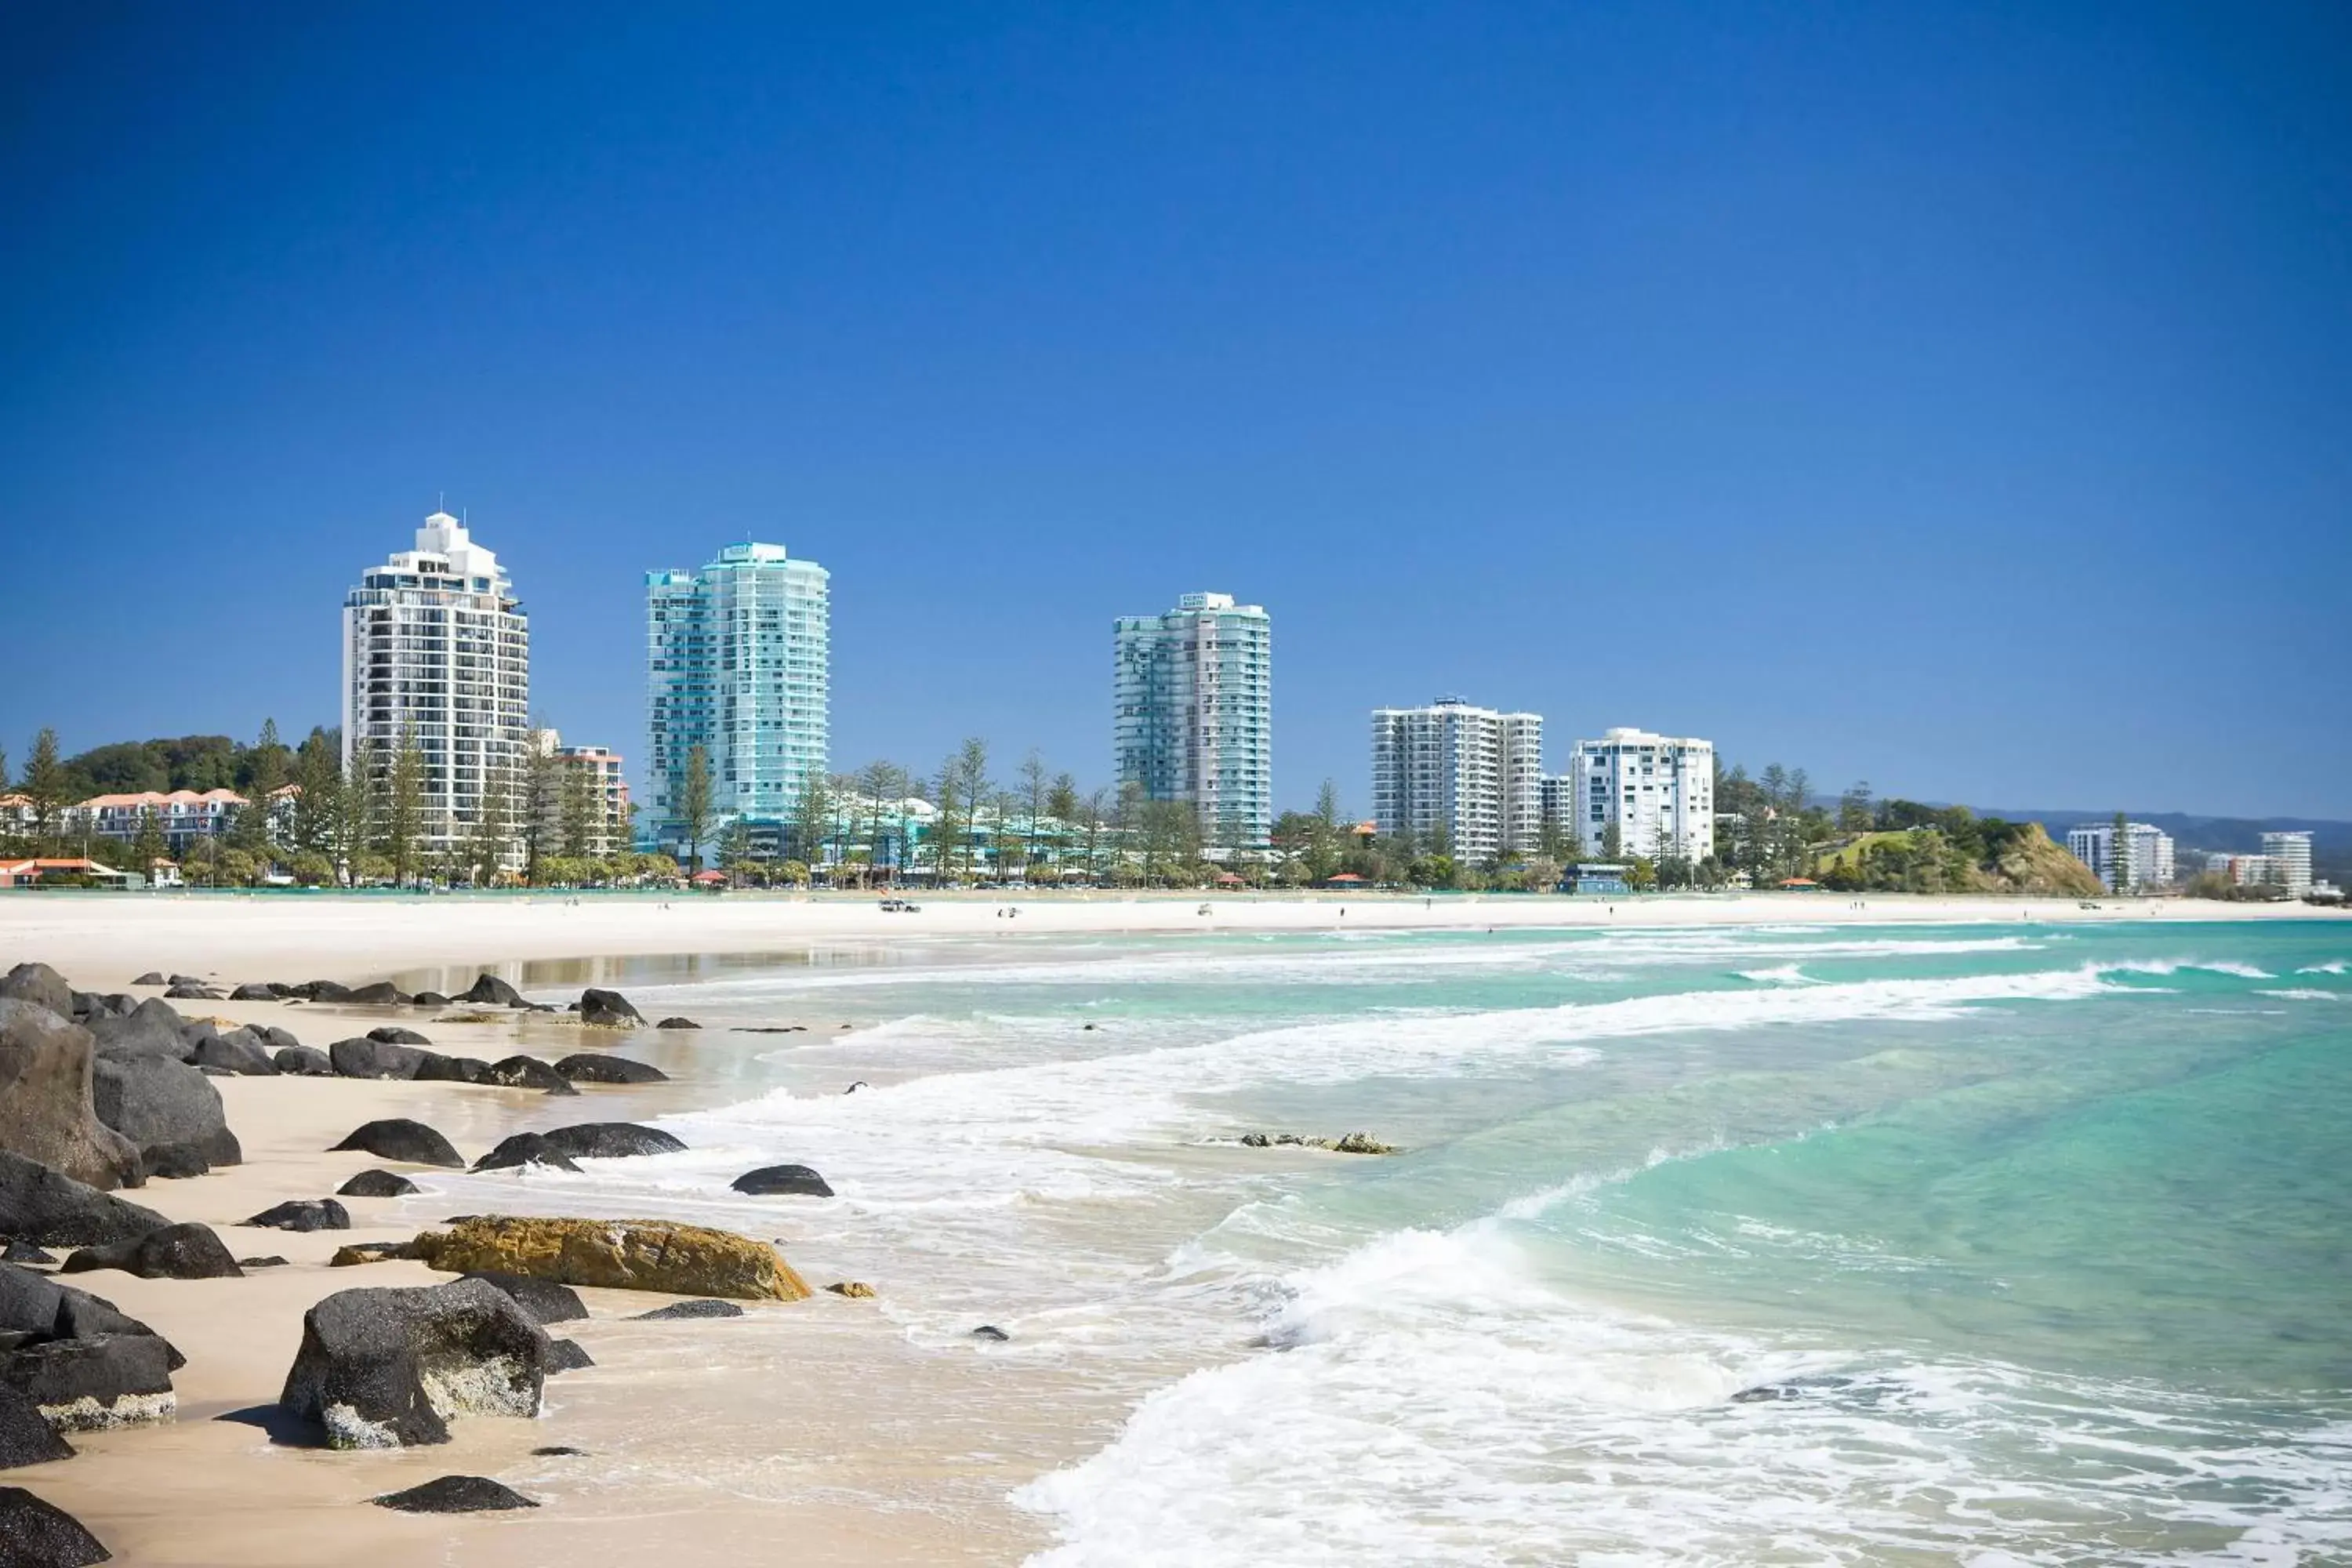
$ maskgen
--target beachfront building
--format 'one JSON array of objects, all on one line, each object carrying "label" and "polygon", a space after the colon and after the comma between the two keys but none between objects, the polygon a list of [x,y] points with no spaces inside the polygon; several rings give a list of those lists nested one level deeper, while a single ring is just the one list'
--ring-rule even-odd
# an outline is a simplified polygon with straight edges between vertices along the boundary
[{"label": "beachfront building", "polygon": [[2302,898],[2313,889],[2312,834],[2305,830],[2265,832],[2262,835],[2263,858],[2271,863],[2271,875],[2268,879],[2284,888],[2292,898]]},{"label": "beachfront building", "polygon": [[2126,823],[2127,851],[2119,857],[2115,850],[2116,826],[2109,822],[2079,826],[2069,830],[2065,838],[2069,851],[2091,869],[2112,892],[2124,893],[2172,885],[2176,876],[2175,846],[2170,837],[2147,823]]},{"label": "beachfront building", "polygon": [[1270,617],[1262,606],[1237,605],[1230,595],[1201,593],[1183,595],[1175,609],[1160,616],[1118,618],[1114,626],[1114,744],[1116,777],[1120,786],[1137,785],[1148,800],[1183,802],[1195,809],[1205,843],[1223,850],[1265,847],[1272,823],[1271,765]]},{"label": "beachfront building", "polygon": [[[68,808],[64,816],[67,831],[128,843],[137,839],[151,815],[169,855],[180,856],[199,838],[218,838],[248,804],[247,797],[224,787],[202,792],[189,790],[108,794],[91,797]],[[283,805],[273,801],[273,815],[290,807],[292,785],[278,792]]]},{"label": "beachfront building", "polygon": [[1713,795],[1715,756],[1712,742],[1615,727],[1595,741],[1578,740],[1570,752],[1564,790],[1555,790],[1556,802],[1564,795],[1575,837],[1588,849],[1604,854],[1678,858],[1696,865],[1712,852],[1714,826]]},{"label": "beachfront building", "polygon": [[1375,710],[1371,716],[1372,816],[1380,836],[1393,838],[1408,834],[1423,846],[1444,842],[1456,858],[1478,865],[1491,864],[1507,853],[1533,853],[1540,830],[1542,718],[1528,712],[1503,713],[1448,697],[1424,708]]},{"label": "beachfront building", "polygon": [[781,824],[788,819],[807,784],[826,774],[829,740],[829,573],[814,562],[791,558],[782,544],[749,542],[727,546],[698,573],[668,570],[647,574],[647,817],[644,834],[658,845],[684,843],[680,815],[692,751],[700,746],[707,755],[714,823]]},{"label": "beachfront building", "polygon": [[450,852],[469,840],[489,792],[515,798],[530,739],[528,618],[494,552],[472,542],[466,523],[437,510],[415,532],[414,547],[367,571],[343,605],[341,742],[347,769],[363,746],[385,768],[412,738],[422,755],[425,805],[420,840],[427,852]]}]

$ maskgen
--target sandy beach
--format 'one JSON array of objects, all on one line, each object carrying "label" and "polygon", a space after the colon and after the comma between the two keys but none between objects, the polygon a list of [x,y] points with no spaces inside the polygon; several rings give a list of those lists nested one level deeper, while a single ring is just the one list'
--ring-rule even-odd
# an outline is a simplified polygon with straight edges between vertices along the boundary
[{"label": "sandy beach", "polygon": [[[150,1182],[135,1197],[172,1218],[212,1225],[238,1256],[279,1255],[289,1261],[230,1280],[144,1280],[110,1271],[78,1279],[175,1342],[187,1355],[174,1422],[76,1436],[79,1458],[11,1476],[81,1519],[127,1563],[632,1563],[689,1545],[691,1562],[1013,1563],[1047,1543],[1037,1520],[1004,1503],[1013,1488],[1101,1447],[1120,1410],[1035,1397],[1065,1373],[1052,1366],[929,1353],[883,1308],[832,1296],[755,1310],[745,1323],[645,1325],[625,1320],[663,1299],[585,1289],[593,1321],[566,1326],[599,1364],[549,1384],[549,1413],[539,1422],[462,1420],[447,1447],[341,1455],[305,1446],[275,1408],[309,1306],[346,1286],[430,1283],[440,1278],[415,1262],[329,1270],[334,1247],[353,1240],[402,1239],[454,1211],[436,1173],[419,1173],[420,1196],[351,1200],[354,1230],[299,1235],[237,1226],[279,1200],[325,1196],[374,1157],[323,1151],[363,1121],[409,1115],[441,1130],[469,1160],[510,1132],[582,1120],[648,1121],[737,1099],[725,1058],[762,1045],[743,1036],[588,1032],[559,1015],[520,1014],[466,1023],[410,1010],[190,1001],[184,1015],[282,1026],[316,1046],[391,1021],[415,1024],[444,1051],[488,1058],[609,1046],[671,1070],[670,1084],[586,1088],[579,1100],[468,1085],[277,1078],[217,1078],[246,1163],[194,1180]],[[0,899],[0,967],[38,959],[85,990],[119,990],[145,970],[181,971],[222,982],[436,978],[454,988],[485,969],[547,996],[603,978],[617,960],[675,959],[667,977],[688,982],[756,959],[993,944],[1107,935],[1438,930],[2237,921],[2313,916],[2299,906],[1870,897],[1663,898],[1603,903],[1551,899],[928,897],[918,914],[884,913],[871,898],[505,899],[41,896]],[[368,1498],[451,1472],[493,1475],[553,1505],[521,1516],[411,1517],[360,1506]],[[790,1261],[816,1285],[845,1277],[825,1226],[796,1218],[770,1225]],[[731,1382],[730,1337],[754,1334],[794,1370],[789,1388]],[[626,1487],[575,1479],[576,1461],[530,1453],[551,1443],[625,1458]],[[564,1199],[513,1176],[511,1212],[564,1213]],[[710,1473],[712,1453],[754,1456],[740,1476]],[[877,1509],[875,1497],[924,1498],[920,1507]],[[689,1448],[671,1440],[682,1423],[706,1440]]]}]

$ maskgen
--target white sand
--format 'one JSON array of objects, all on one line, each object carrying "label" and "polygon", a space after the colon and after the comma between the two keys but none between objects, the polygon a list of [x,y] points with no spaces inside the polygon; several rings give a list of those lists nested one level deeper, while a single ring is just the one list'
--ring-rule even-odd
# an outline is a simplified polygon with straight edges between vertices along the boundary
[{"label": "white sand", "polygon": [[2084,910],[2075,900],[1842,894],[1667,895],[1612,900],[1549,896],[1267,895],[970,894],[919,897],[919,913],[883,913],[876,898],[849,895],[583,895],[580,900],[509,896],[418,898],[288,894],[0,894],[0,968],[27,957],[50,963],[83,989],[118,987],[148,970],[215,976],[225,981],[333,979],[352,984],[424,966],[495,964],[531,959],[763,951],[816,943],[949,935],[1019,939],[1049,934],[1748,924],[1840,924],[2352,918],[2296,904],[2252,904],[2177,900],[2109,900]]}]

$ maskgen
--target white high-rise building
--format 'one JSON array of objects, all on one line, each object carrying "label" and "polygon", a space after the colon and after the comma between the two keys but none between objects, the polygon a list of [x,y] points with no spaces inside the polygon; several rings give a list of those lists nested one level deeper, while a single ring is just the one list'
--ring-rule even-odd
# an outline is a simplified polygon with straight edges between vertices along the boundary
[{"label": "white high-rise building", "polygon": [[2313,883],[2312,855],[2312,833],[2306,830],[2265,832],[2262,835],[2263,858],[2272,862],[2272,880],[2283,887],[2292,897],[2301,898],[2310,892]]},{"label": "white high-rise building", "polygon": [[423,847],[446,852],[465,843],[479,819],[486,790],[514,799],[530,741],[528,618],[494,552],[472,542],[466,524],[437,510],[416,531],[414,549],[394,553],[348,593],[343,611],[342,748],[346,767],[363,744],[387,767],[411,734],[422,753],[424,784]]},{"label": "white high-rise building", "polygon": [[1564,785],[1574,812],[1574,830],[1588,856],[1614,854],[1652,858],[1675,857],[1695,864],[1713,852],[1714,747],[1705,740],[1668,737],[1628,728],[1613,728],[1597,741],[1578,741],[1571,752]]},{"label": "white high-rise building", "polygon": [[1120,785],[1139,784],[1147,798],[1193,805],[1206,843],[1226,848],[1254,848],[1266,844],[1272,824],[1270,617],[1262,606],[1237,605],[1229,594],[1182,595],[1175,610],[1156,616],[1121,617],[1115,622],[1114,742],[1116,776]]},{"label": "white high-rise building", "polygon": [[[2090,868],[2111,891],[2121,893],[2169,886],[2176,877],[2175,844],[2171,837],[2147,823],[2127,823],[2128,855],[2119,865],[2114,850],[2115,828],[2112,822],[2081,825],[2067,831],[2068,851]],[[2126,873],[2119,883],[2118,868]]]},{"label": "white high-rise building", "polygon": [[1426,847],[1442,834],[1456,858],[1477,864],[1491,863],[1506,852],[1532,853],[1539,835],[1542,718],[1530,712],[1503,713],[1449,698],[1424,708],[1376,710],[1370,718],[1373,816],[1380,835],[1393,837],[1407,832]]},{"label": "white high-rise building", "polygon": [[679,841],[678,815],[692,750],[702,746],[710,773],[713,826],[739,817],[750,822],[780,823],[789,818],[808,782],[826,773],[829,751],[829,573],[813,562],[791,559],[782,545],[748,542],[726,547],[698,574],[674,570],[647,574],[649,831],[659,843]]}]

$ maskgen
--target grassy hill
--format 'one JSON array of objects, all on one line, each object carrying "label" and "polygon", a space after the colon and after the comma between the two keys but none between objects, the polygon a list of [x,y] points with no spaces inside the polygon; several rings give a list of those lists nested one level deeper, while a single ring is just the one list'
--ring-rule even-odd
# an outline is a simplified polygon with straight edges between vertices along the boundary
[{"label": "grassy hill", "polygon": [[2050,837],[2040,823],[1972,817],[1961,810],[1933,826],[1864,833],[1822,852],[1813,873],[1828,888],[1840,890],[2000,893],[2053,897],[2096,898],[2106,891],[2089,868]]}]

